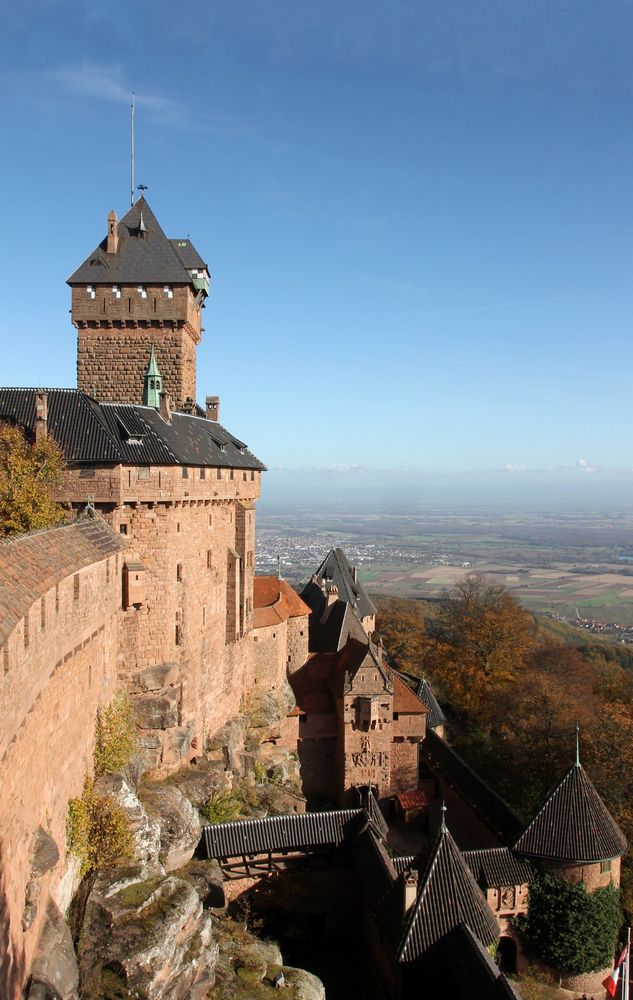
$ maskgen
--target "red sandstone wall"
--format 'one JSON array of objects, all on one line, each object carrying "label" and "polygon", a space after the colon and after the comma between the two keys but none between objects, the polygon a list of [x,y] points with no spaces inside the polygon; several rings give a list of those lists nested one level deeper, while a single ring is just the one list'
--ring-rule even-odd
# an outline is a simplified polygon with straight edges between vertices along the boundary
[{"label": "red sandstone wall", "polygon": [[[28,645],[25,645],[25,620],[20,621],[9,636],[0,677],[2,692],[0,716],[0,891],[5,895],[5,910],[0,905],[0,948],[11,956],[26,975],[43,918],[47,893],[57,891],[64,869],[68,799],[81,793],[84,777],[91,767],[96,709],[111,699],[116,688],[117,618],[120,590],[120,555],[80,569],[43,593],[28,614]],[[52,872],[44,876],[38,912],[28,931],[22,928],[26,886],[30,877],[30,860],[35,832],[40,825],[52,835],[60,850],[61,860]],[[10,985],[0,971],[0,994],[9,1000],[21,994],[19,979]],[[42,579],[46,580],[46,565],[42,565]],[[0,960],[0,970],[7,966]]]}]

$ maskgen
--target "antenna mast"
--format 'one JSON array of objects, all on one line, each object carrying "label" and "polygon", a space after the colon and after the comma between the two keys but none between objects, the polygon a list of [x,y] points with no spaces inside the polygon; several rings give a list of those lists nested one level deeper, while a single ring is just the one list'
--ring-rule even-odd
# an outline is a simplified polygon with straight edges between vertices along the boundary
[{"label": "antenna mast", "polygon": [[135,92],[132,93],[131,112],[131,117],[130,121],[131,127],[131,183],[130,192],[131,198],[130,207],[132,207],[134,203],[134,158],[135,154],[134,143],[135,136],[134,135],[135,100]]}]

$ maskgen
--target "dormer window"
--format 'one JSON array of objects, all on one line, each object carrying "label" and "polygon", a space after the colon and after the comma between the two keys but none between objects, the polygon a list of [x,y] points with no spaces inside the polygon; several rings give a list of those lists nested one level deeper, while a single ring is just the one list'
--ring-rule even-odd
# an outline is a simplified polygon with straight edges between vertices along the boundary
[{"label": "dormer window", "polygon": [[146,299],[147,297],[147,291],[145,287],[141,285],[139,285],[137,290],[139,298]]},{"label": "dormer window", "polygon": [[113,284],[112,289],[113,298],[118,299],[122,298],[121,297],[121,290],[118,285],[114,285]]},{"label": "dormer window", "polygon": [[96,291],[93,285],[88,285],[86,289],[87,297],[94,300],[96,297]]},{"label": "dormer window", "polygon": [[164,297],[169,299],[173,299],[173,289],[170,285],[165,285],[164,288]]}]

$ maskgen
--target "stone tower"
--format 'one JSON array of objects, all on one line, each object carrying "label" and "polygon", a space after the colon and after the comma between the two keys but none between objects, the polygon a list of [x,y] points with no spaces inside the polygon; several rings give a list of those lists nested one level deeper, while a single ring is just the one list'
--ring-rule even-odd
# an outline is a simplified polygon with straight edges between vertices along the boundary
[{"label": "stone tower", "polygon": [[188,239],[167,239],[145,199],[141,197],[119,222],[113,210],[108,214],[105,238],[67,281],[72,290],[72,320],[78,332],[77,387],[101,401],[141,404],[143,400],[146,374],[154,350],[154,364],[160,370],[163,388],[176,409],[191,409],[196,397],[196,348],[202,334],[202,309],[209,290],[208,268]]}]

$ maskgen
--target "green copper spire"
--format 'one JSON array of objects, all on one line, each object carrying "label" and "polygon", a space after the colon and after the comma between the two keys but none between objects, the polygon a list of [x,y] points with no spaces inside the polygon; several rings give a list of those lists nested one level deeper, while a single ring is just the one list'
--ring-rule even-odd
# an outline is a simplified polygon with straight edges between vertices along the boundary
[{"label": "green copper spire", "polygon": [[152,346],[150,360],[146,371],[144,380],[143,403],[145,405],[154,407],[158,409],[160,405],[160,395],[163,389],[163,383],[162,376],[158,367],[153,344]]}]

